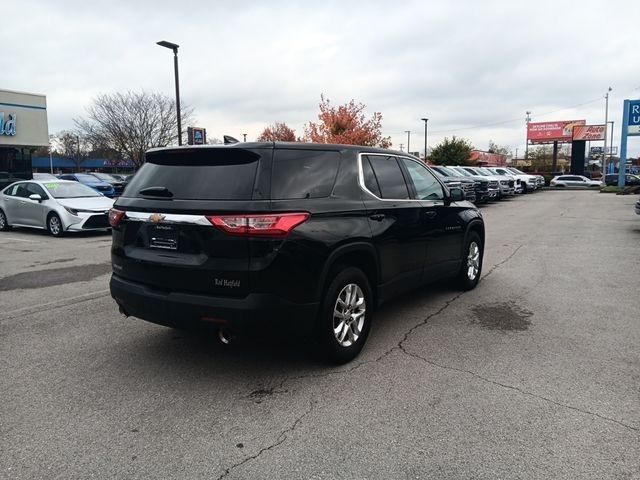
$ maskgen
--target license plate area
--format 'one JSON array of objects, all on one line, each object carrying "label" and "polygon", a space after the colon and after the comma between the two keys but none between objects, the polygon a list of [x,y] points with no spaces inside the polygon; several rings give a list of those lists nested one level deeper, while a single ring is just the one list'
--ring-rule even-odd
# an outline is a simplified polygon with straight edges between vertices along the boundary
[{"label": "license plate area", "polygon": [[154,225],[150,226],[148,231],[149,239],[149,247],[166,250],[178,250],[178,231],[174,226],[162,224],[160,225]]}]

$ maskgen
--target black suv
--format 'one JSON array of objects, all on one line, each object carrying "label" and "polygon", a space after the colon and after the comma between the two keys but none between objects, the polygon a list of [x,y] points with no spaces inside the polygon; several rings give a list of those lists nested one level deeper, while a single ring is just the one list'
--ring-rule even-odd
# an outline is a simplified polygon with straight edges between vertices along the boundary
[{"label": "black suv", "polygon": [[326,358],[337,363],[349,361],[360,352],[369,332],[373,312],[379,304],[403,292],[446,277],[453,277],[462,289],[474,289],[481,275],[485,227],[480,212],[464,199],[461,189],[448,190],[431,170],[417,159],[400,152],[356,146],[292,143],[240,143],[232,145],[150,149],[143,165],[109,214],[113,229],[111,293],[123,314],[178,328],[203,322],[216,325],[223,341],[242,332],[269,332],[281,327],[291,333],[311,335]]}]

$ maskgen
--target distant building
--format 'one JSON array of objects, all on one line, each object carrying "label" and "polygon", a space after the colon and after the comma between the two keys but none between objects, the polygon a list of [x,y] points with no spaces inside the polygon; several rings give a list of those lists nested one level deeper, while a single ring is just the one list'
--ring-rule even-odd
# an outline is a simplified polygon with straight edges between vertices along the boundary
[{"label": "distant building", "polygon": [[21,179],[32,179],[32,152],[38,148],[49,145],[48,125],[46,99],[45,95],[5,90],[0,90],[0,188]]},{"label": "distant building", "polygon": [[469,159],[470,163],[475,164],[479,166],[507,166],[507,155],[493,153],[477,150],[473,150]]}]

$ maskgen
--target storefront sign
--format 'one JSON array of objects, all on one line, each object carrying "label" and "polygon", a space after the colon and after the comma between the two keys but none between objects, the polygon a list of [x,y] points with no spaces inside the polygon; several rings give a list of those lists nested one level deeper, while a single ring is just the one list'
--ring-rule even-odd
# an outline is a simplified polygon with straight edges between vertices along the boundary
[{"label": "storefront sign", "polygon": [[5,119],[5,112],[0,111],[0,135],[12,136],[16,135],[16,120],[17,116],[16,113],[11,113],[7,114]]},{"label": "storefront sign", "polygon": [[583,125],[581,126],[575,126],[573,129],[573,140],[594,141],[600,140],[604,140],[606,131],[605,125]]}]

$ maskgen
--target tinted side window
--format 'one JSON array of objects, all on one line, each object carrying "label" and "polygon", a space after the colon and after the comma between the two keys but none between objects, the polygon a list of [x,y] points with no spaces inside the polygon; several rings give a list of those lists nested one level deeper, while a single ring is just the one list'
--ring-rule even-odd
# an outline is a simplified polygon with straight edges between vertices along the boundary
[{"label": "tinted side window", "polygon": [[425,167],[414,161],[402,158],[402,160],[410,175],[415,187],[418,199],[425,200],[442,200],[444,196],[442,187],[431,172]]},{"label": "tinted side window", "polygon": [[327,197],[331,194],[337,173],[340,157],[339,152],[331,151],[299,150],[277,149],[274,154],[271,188],[271,199],[295,199]]},{"label": "tinted side window", "polygon": [[376,178],[370,163],[368,157],[363,157],[362,160],[363,173],[365,186],[369,191],[378,197],[382,199],[382,196],[377,179]]},{"label": "tinted side window", "polygon": [[409,199],[409,192],[400,167],[395,156],[382,156],[376,155],[372,156],[364,157],[369,159],[379,186],[381,194],[381,198],[388,199]]}]

